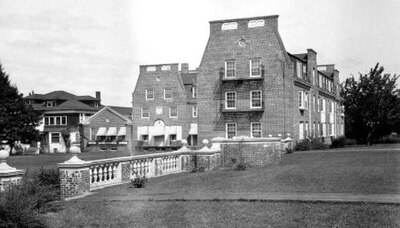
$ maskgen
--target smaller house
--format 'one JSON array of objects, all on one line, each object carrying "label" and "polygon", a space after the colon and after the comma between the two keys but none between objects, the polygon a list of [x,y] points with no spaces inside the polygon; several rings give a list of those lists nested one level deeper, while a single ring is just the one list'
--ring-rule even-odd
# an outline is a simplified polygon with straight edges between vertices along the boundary
[{"label": "smaller house", "polygon": [[83,131],[83,135],[81,139],[83,143],[83,150],[87,152],[109,151],[126,153],[129,156],[132,152],[132,122],[130,118],[132,109],[123,107],[106,106],[82,123]]}]

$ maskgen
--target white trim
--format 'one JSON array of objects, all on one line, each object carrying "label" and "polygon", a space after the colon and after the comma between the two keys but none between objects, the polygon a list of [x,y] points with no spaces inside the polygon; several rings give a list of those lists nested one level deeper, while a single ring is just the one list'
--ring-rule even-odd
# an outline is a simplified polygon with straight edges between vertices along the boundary
[{"label": "white trim", "polygon": [[[225,92],[225,109],[232,109],[232,110],[236,109],[237,94],[236,91],[229,91]],[[227,96],[228,98],[227,94],[230,93],[234,93],[235,95],[235,100],[234,98],[235,103],[234,107],[228,107],[227,102],[228,104]]]},{"label": "white trim", "polygon": [[[249,62],[250,62],[249,67],[250,72],[249,73],[250,75],[249,76],[253,78],[260,78],[262,76],[261,73],[261,59],[259,58],[253,58],[255,59],[250,59]],[[259,61],[259,70],[260,74],[258,75],[252,75],[252,61],[254,61],[257,60]]]},{"label": "white trim", "polygon": [[[141,108],[141,118],[144,119],[149,119],[150,117],[150,108]],[[148,109],[148,117],[144,117],[143,114],[143,109]]]},{"label": "white trim", "polygon": [[235,125],[235,135],[233,137],[237,136],[237,124],[235,123],[226,123],[226,129],[225,130],[226,134],[226,138],[228,138],[228,125],[233,124]]},{"label": "white trim", "polygon": [[[60,132],[49,132],[50,136],[49,143],[53,144],[60,143],[61,144],[62,143],[61,134]],[[58,134],[59,141],[57,142],[53,142],[52,135],[54,134]]]},{"label": "white trim", "polygon": [[[44,126],[66,126],[68,124],[68,120],[67,116],[45,116],[44,119]],[[60,124],[57,124],[57,119],[59,118],[60,120]],[[53,124],[50,124],[50,119],[54,120],[53,121]],[[47,125],[46,123],[46,118],[48,123]],[[63,123],[63,120],[65,120],[65,123]]]},{"label": "white trim", "polygon": [[[226,60],[225,63],[225,73],[224,77],[228,79],[231,78],[236,78],[236,60],[232,59],[233,60]],[[233,62],[234,64],[234,70],[233,68],[234,72],[234,76],[229,76],[229,78],[227,74],[228,70],[227,65],[228,62]]]},{"label": "white trim", "polygon": [[[251,129],[250,134],[252,138],[262,138],[262,123],[260,122],[251,122],[250,125],[251,125]],[[259,133],[260,131],[260,137],[254,137],[253,134],[253,124],[260,124],[260,128]]]},{"label": "white trim", "polygon": [[[173,97],[173,93],[172,89],[168,88],[164,89],[164,100],[171,100]],[[167,98],[166,95],[166,91],[169,90],[170,90],[170,93],[171,97]]]},{"label": "white trim", "polygon": [[[178,107],[176,106],[174,107],[169,107],[169,118],[178,118]],[[171,114],[172,108],[176,108],[176,116],[171,116]]]},{"label": "white trim", "polygon": [[[145,99],[148,100],[154,100],[155,94],[154,93],[154,89],[146,89],[145,92]],[[153,98],[148,98],[148,93],[149,91],[153,91]]]},{"label": "white trim", "polygon": [[196,105],[194,106],[192,106],[192,116],[193,118],[197,118],[198,116],[198,106]]},{"label": "white trim", "polygon": [[[262,108],[262,90],[251,90],[250,93],[250,108],[253,109],[257,109]],[[260,106],[253,106],[253,92],[260,92]]]},{"label": "white trim", "polygon": [[90,121],[93,119],[102,112],[106,110],[107,110],[115,114],[116,115],[129,123],[133,122],[128,118],[124,116],[110,107],[108,106],[106,106],[100,110],[92,115],[90,116],[81,123],[86,124],[90,124]]}]

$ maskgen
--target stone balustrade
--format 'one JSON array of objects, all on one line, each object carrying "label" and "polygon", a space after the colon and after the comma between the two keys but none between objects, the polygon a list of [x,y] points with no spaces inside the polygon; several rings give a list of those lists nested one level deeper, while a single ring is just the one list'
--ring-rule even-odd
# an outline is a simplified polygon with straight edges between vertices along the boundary
[{"label": "stone balustrade", "polygon": [[61,182],[61,196],[64,198],[72,197],[86,194],[93,190],[120,184],[127,183],[137,175],[149,178],[179,173],[192,171],[197,164],[193,160],[202,161],[203,171],[207,171],[217,168],[220,163],[220,150],[214,146],[209,149],[206,145],[198,151],[192,151],[185,146],[176,151],[161,153],[142,155],[115,158],[87,161],[80,160],[75,154],[70,160],[58,164]]}]

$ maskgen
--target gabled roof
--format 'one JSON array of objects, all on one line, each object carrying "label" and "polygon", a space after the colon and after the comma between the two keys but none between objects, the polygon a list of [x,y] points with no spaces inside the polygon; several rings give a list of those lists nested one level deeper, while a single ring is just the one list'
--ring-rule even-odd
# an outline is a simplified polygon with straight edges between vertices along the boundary
[{"label": "gabled roof", "polygon": [[115,111],[127,117],[127,116],[131,116],[132,114],[132,107],[128,107],[114,106],[107,106],[109,107]]},{"label": "gabled roof", "polygon": [[56,107],[63,108],[73,109],[76,108],[86,108],[89,106],[79,101],[75,100],[68,100],[62,103],[58,106]]},{"label": "gabled roof", "polygon": [[191,85],[196,83],[197,81],[197,74],[199,73],[195,72],[191,72],[187,73],[182,73],[180,74],[181,76],[182,81],[184,85]]},{"label": "gabled roof", "polygon": [[289,56],[294,57],[302,61],[307,61],[307,53],[294,54],[290,54],[292,53],[287,52]]},{"label": "gabled roof", "polygon": [[109,106],[106,106],[100,110],[93,115],[91,116],[87,119],[83,121],[83,124],[90,124],[90,122],[91,120],[96,118],[99,114],[107,110],[113,113],[117,116],[119,117],[128,123],[132,123],[132,121],[128,118],[122,114],[118,112]]}]

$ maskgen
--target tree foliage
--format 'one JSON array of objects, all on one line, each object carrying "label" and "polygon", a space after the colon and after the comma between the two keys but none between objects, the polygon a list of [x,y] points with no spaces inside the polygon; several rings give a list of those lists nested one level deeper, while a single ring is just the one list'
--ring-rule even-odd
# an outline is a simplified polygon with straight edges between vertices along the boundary
[{"label": "tree foliage", "polygon": [[396,83],[398,76],[383,73],[384,68],[378,64],[373,68],[371,68],[369,73],[365,74],[360,74],[359,80],[355,80],[354,76],[346,79],[342,86],[341,96],[344,98],[345,114],[346,136],[355,139],[359,143],[371,144],[382,136],[387,135],[396,130],[395,127],[400,117],[399,91],[396,87]]},{"label": "tree foliage", "polygon": [[23,94],[19,93],[17,88],[15,85],[11,85],[8,74],[7,75],[0,63],[0,141],[7,141],[7,143],[10,147],[12,149],[16,141],[28,142],[31,140],[38,140],[39,136],[37,129],[40,114],[32,109],[31,107],[26,106],[23,98]]}]

